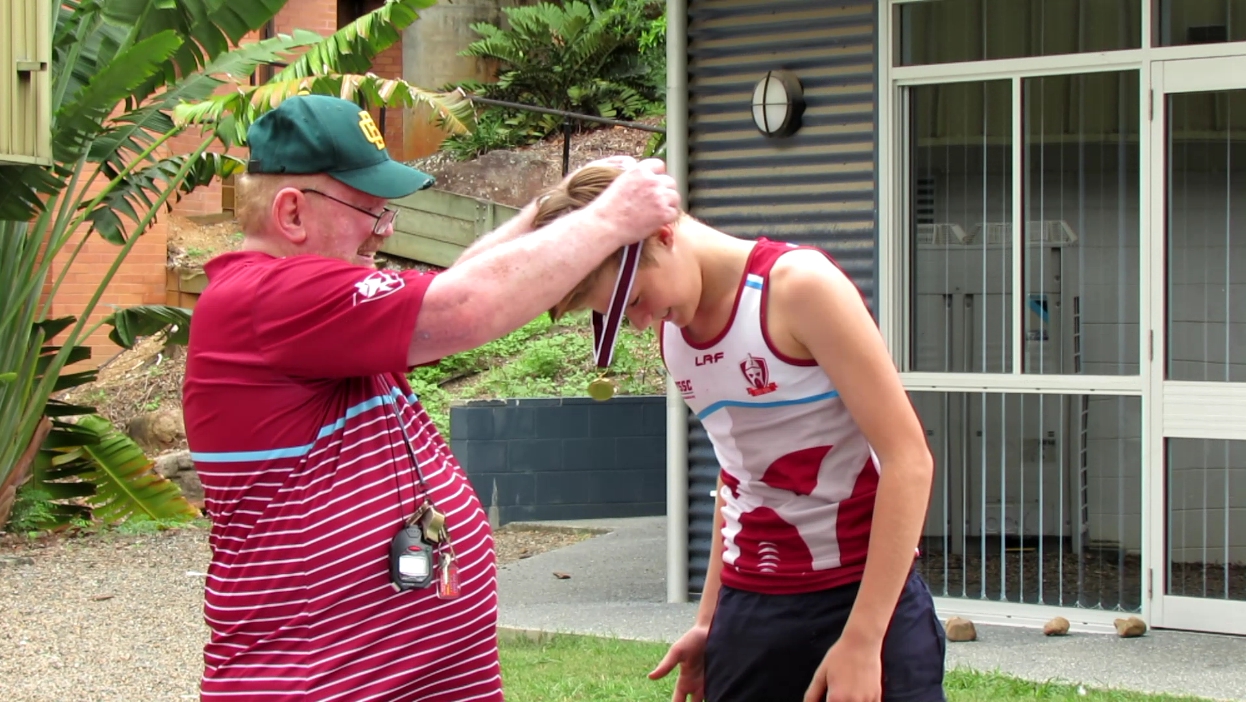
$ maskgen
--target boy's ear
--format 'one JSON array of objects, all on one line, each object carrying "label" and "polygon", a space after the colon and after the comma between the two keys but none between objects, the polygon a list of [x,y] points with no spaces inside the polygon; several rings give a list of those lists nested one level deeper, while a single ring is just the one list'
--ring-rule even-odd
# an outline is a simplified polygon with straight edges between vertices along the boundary
[{"label": "boy's ear", "polygon": [[673,242],[675,227],[674,223],[668,223],[657,230],[650,238],[654,240],[660,246],[666,248],[670,248]]}]

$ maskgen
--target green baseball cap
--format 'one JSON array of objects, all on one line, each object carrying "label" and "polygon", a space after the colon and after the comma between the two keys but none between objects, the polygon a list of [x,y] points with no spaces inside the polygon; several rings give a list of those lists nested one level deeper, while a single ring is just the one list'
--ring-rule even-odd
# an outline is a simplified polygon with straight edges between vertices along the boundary
[{"label": "green baseball cap", "polygon": [[279,174],[325,174],[347,185],[374,196],[389,199],[403,197],[431,186],[435,182],[432,176],[390,159],[383,135],[368,112],[352,102],[331,96],[309,94],[293,96],[283,101],[277,108],[262,115],[247,129],[250,154],[247,169],[250,173]]}]

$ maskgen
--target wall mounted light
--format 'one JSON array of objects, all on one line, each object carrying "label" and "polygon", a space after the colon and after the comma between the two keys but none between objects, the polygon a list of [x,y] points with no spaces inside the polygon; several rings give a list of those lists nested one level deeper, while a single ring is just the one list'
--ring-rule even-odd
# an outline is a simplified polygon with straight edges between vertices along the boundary
[{"label": "wall mounted light", "polygon": [[752,100],[753,119],[758,130],[767,137],[777,138],[790,136],[799,130],[805,105],[802,86],[798,78],[790,72],[782,70],[769,71],[755,87]]}]

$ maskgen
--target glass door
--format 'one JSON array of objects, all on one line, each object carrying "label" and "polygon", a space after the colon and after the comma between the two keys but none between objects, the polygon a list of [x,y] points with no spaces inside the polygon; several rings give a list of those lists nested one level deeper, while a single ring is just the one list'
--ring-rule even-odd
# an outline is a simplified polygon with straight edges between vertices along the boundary
[{"label": "glass door", "polygon": [[1156,62],[1152,71],[1151,168],[1151,294],[1153,430],[1150,441],[1148,592],[1155,626],[1246,635],[1246,57]]}]

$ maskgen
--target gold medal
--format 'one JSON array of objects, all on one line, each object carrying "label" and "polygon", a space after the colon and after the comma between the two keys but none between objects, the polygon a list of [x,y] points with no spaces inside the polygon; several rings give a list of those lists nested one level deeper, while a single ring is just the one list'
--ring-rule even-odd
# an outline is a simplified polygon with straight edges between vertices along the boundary
[{"label": "gold medal", "polygon": [[616,281],[609,305],[605,313],[593,312],[594,346],[595,364],[600,375],[588,384],[588,395],[596,401],[607,401],[615,396],[619,389],[616,383],[606,377],[614,352],[616,339],[631,292],[639,265],[642,243],[637,242],[624,248]]},{"label": "gold medal", "polygon": [[591,398],[598,401],[605,401],[614,397],[617,392],[617,387],[615,383],[602,375],[588,384],[588,393]]}]

